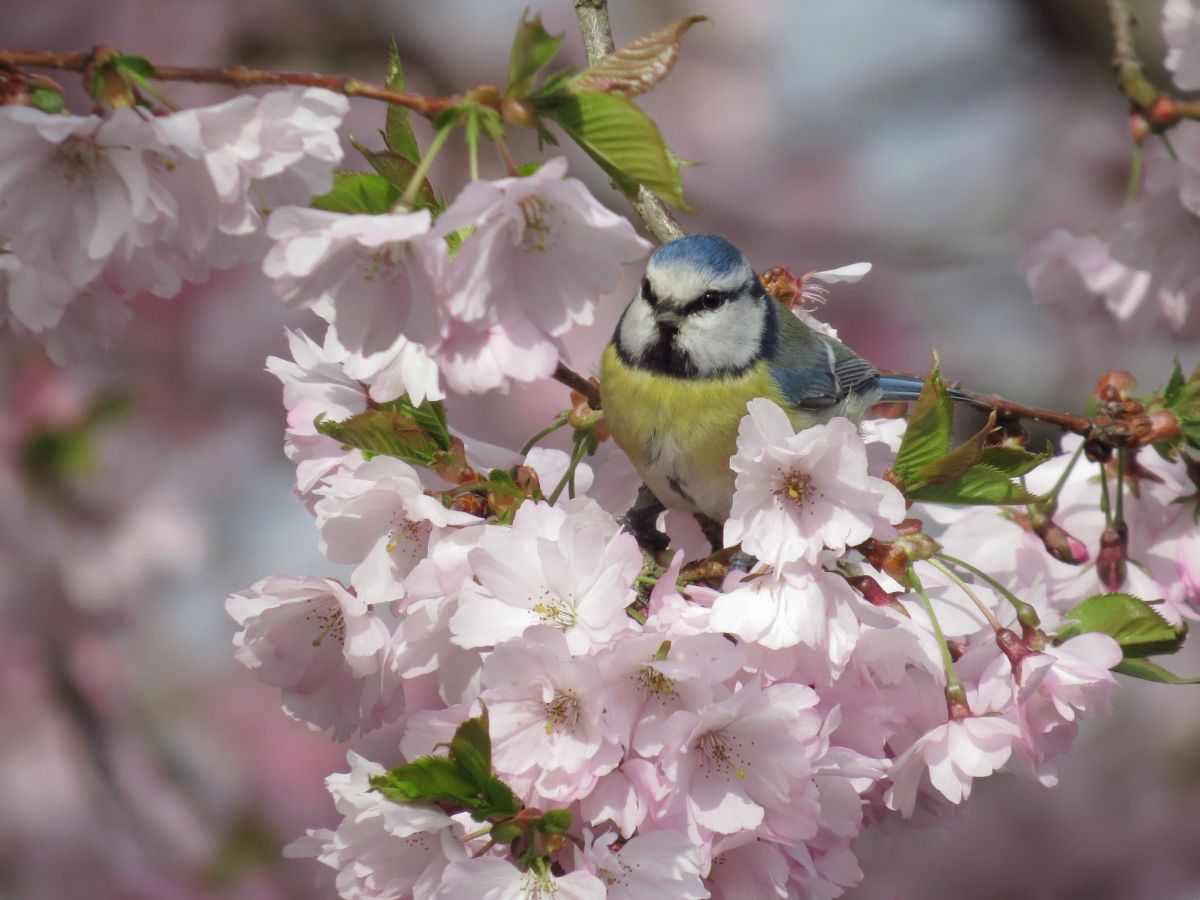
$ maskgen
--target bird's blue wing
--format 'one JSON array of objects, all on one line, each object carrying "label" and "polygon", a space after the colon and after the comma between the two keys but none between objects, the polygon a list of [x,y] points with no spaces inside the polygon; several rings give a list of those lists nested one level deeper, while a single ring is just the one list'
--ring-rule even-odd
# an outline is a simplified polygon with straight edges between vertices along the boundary
[{"label": "bird's blue wing", "polygon": [[786,309],[780,308],[780,344],[770,360],[772,375],[790,404],[803,409],[818,410],[828,409],[844,402],[853,394],[865,395],[877,389],[879,375],[872,365],[840,342],[812,330]]}]

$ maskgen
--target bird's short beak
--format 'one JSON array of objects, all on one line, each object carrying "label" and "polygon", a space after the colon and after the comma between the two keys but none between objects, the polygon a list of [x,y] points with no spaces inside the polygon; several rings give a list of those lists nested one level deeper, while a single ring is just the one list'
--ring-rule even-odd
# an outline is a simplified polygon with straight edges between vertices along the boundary
[{"label": "bird's short beak", "polygon": [[661,326],[673,329],[677,329],[682,317],[677,311],[667,308],[655,310],[654,315],[655,321]]}]

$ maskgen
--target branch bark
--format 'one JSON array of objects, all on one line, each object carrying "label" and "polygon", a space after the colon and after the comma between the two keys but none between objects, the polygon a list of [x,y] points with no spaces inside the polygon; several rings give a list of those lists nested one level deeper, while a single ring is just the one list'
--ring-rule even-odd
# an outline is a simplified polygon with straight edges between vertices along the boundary
[{"label": "branch bark", "polygon": [[[217,67],[175,67],[154,65],[154,80],[171,82],[213,83],[242,88],[269,85],[286,85],[323,88],[350,97],[363,97],[402,106],[430,119],[461,101],[461,97],[433,97],[390,90],[384,87],[347,76],[297,72],[284,72],[252,69],[240,66]],[[96,50],[85,53],[30,52],[0,49],[0,67],[19,68],[43,68],[84,73],[96,57]]]}]

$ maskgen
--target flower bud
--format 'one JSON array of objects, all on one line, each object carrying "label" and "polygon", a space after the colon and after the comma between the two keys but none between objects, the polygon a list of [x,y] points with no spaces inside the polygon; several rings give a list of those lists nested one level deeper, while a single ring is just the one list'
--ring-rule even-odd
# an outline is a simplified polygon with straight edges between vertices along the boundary
[{"label": "flower bud", "polygon": [[505,121],[526,127],[535,127],[537,123],[537,118],[532,105],[529,101],[512,98],[502,99],[500,109],[502,117]]},{"label": "flower bud", "polygon": [[1097,570],[1102,582],[1109,591],[1118,591],[1125,582],[1127,567],[1127,530],[1124,526],[1118,527],[1110,526],[1101,534],[1100,547],[1096,562]]},{"label": "flower bud", "polygon": [[1003,628],[996,632],[997,643],[1004,654],[1008,658],[1014,672],[1018,670],[1021,662],[1031,651],[1011,629]]},{"label": "flower bud", "polygon": [[1150,414],[1150,432],[1148,438],[1149,444],[1174,439],[1179,433],[1179,424],[1178,419],[1172,411],[1164,409]]},{"label": "flower bud", "polygon": [[1132,373],[1125,371],[1108,371],[1101,376],[1095,387],[1094,393],[1099,400],[1109,402],[1130,397],[1137,384],[1137,380]]},{"label": "flower bud", "polygon": [[1138,144],[1142,144],[1148,138],[1151,133],[1151,128],[1150,124],[1144,116],[1139,112],[1135,112],[1131,114],[1129,121],[1129,130],[1131,138]]},{"label": "flower bud", "polygon": [[1181,119],[1178,100],[1166,95],[1160,95],[1153,100],[1148,111],[1150,122],[1158,128],[1168,127],[1177,123]]},{"label": "flower bud", "polygon": [[1081,565],[1089,560],[1090,554],[1086,546],[1055,523],[1047,512],[1034,508],[1029,519],[1031,529],[1041,540],[1048,553],[1057,560],[1072,565]]}]

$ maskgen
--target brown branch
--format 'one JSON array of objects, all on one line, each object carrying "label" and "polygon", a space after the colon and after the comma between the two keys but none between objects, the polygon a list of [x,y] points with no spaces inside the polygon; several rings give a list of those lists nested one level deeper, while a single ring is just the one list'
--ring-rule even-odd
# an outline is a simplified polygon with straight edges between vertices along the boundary
[{"label": "brown branch", "polygon": [[552,377],[556,380],[584,396],[587,400],[590,407],[598,411],[601,407],[599,392],[593,382],[585,378],[559,361]]},{"label": "brown branch", "polygon": [[[574,0],[575,7],[589,64],[594,65],[615,51],[607,0]],[[643,186],[639,186],[637,197],[631,200],[631,204],[652,235],[661,245],[686,235],[686,231],[663,202]]]},{"label": "brown branch", "polygon": [[[161,81],[222,84],[240,89],[268,85],[286,85],[323,88],[350,97],[363,97],[405,107],[426,118],[431,118],[460,102],[460,97],[433,97],[396,91],[347,76],[312,73],[268,71],[236,66],[214,68],[204,67],[175,67],[154,65],[155,79]],[[19,68],[43,68],[83,72],[95,61],[97,51],[60,53],[0,50],[0,67]]]},{"label": "brown branch", "polygon": [[1119,88],[1128,99],[1136,112],[1140,114],[1153,129],[1161,131],[1171,127],[1184,119],[1200,119],[1200,101],[1183,100],[1155,85],[1146,75],[1135,45],[1132,27],[1135,21],[1126,0],[1107,0],[1114,41],[1114,67]]}]

